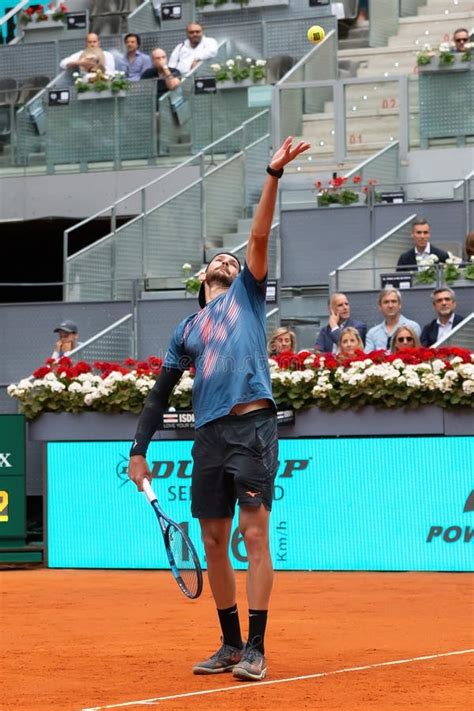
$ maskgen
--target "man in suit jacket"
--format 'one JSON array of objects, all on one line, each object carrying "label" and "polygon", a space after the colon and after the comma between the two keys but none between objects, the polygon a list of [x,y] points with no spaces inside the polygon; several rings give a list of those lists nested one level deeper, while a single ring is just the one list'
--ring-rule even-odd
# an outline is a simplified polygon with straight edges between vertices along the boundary
[{"label": "man in suit jacket", "polygon": [[329,308],[329,318],[328,325],[320,330],[316,341],[315,348],[316,352],[337,352],[338,348],[340,335],[343,330],[349,326],[356,328],[359,332],[364,344],[367,330],[366,324],[350,317],[351,311],[349,302],[344,293],[333,293],[328,302]]},{"label": "man in suit jacket", "polygon": [[430,347],[447,334],[462,321],[464,317],[455,313],[456,306],[455,293],[450,287],[441,287],[434,290],[432,294],[432,301],[437,317],[423,328],[420,340],[422,345],[426,347]]},{"label": "man in suit jacket", "polygon": [[398,260],[397,267],[397,271],[404,271],[409,270],[414,271],[418,270],[420,271],[430,263],[431,257],[436,256],[439,263],[444,262],[449,258],[448,253],[441,249],[434,247],[430,242],[431,233],[429,223],[423,218],[418,218],[412,224],[412,237],[415,247],[401,254]]}]

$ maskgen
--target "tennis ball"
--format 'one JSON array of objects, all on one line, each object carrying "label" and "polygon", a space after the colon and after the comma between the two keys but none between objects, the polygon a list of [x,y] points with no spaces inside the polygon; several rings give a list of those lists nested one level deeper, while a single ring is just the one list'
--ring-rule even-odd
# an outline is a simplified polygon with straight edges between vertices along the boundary
[{"label": "tennis ball", "polygon": [[316,25],[309,28],[307,34],[308,40],[312,43],[318,43],[322,41],[325,37],[325,30],[321,27]]}]

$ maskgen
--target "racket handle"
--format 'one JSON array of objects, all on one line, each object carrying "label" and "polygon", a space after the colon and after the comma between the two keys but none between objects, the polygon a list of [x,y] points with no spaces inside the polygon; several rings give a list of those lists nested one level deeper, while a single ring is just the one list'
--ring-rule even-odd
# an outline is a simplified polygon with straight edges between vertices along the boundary
[{"label": "racket handle", "polygon": [[145,494],[150,503],[158,499],[154,492],[148,479],[146,477],[143,481],[143,491]]}]

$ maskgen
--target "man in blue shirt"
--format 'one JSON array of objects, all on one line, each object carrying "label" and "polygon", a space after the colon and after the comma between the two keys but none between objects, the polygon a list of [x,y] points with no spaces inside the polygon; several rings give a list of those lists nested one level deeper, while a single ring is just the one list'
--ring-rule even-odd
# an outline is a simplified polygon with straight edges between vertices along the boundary
[{"label": "man in blue shirt", "polygon": [[127,52],[118,62],[118,71],[125,71],[125,76],[131,81],[139,81],[144,71],[151,67],[151,60],[149,56],[140,51],[141,40],[138,34],[130,33],[125,36],[124,41]]},{"label": "man in blue shirt", "polygon": [[378,302],[379,309],[385,318],[381,323],[374,326],[367,333],[365,345],[365,352],[368,353],[377,350],[390,350],[391,340],[393,334],[399,326],[409,326],[414,330],[418,337],[420,337],[421,329],[418,323],[407,318],[401,313],[401,295],[399,291],[391,287],[387,287],[379,293]]},{"label": "man in blue shirt", "polygon": [[[129,475],[141,491],[144,478],[152,479],[145,457],[148,444],[161,421],[169,396],[184,370],[192,364],[196,370],[193,392],[193,406],[196,420],[192,480],[192,514],[199,519],[205,548],[209,582],[217,609],[222,635],[222,646],[214,655],[194,666],[194,674],[213,674],[232,671],[236,679],[261,680],[266,676],[264,641],[273,574],[269,545],[269,519],[278,460],[276,410],[272,395],[265,336],[265,297],[268,266],[268,244],[280,177],[284,166],[311,146],[302,142],[293,147],[291,138],[287,138],[273,156],[267,169],[268,173],[252,226],[243,269],[234,255],[226,253],[217,254],[208,266],[199,296],[201,311],[183,320],[174,331],[162,370],[145,404],[130,454]],[[249,610],[249,630],[247,644],[243,645],[236,602],[236,582],[228,553],[235,502],[239,501],[239,528],[245,544],[249,565],[247,576],[247,595]]]}]

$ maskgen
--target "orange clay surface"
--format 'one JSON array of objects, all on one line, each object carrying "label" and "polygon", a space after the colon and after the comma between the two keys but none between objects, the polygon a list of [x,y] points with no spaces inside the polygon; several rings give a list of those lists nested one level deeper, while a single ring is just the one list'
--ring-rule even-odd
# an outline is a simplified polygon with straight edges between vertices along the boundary
[{"label": "orange clay surface", "polygon": [[[182,710],[273,711],[316,709],[327,711],[470,711],[474,710],[473,665],[473,574],[276,572],[267,636],[268,683],[244,683],[233,680],[232,675],[192,676],[192,664],[206,657],[220,645],[215,611],[207,581],[201,599],[189,602],[179,591],[169,572],[56,570],[39,568],[27,570],[1,570],[1,684],[0,707],[3,711],[81,710],[95,708]],[[244,636],[247,628],[244,573],[238,573],[239,601]],[[423,659],[413,659],[429,655],[446,655]],[[404,660],[399,664],[374,665]]]}]

